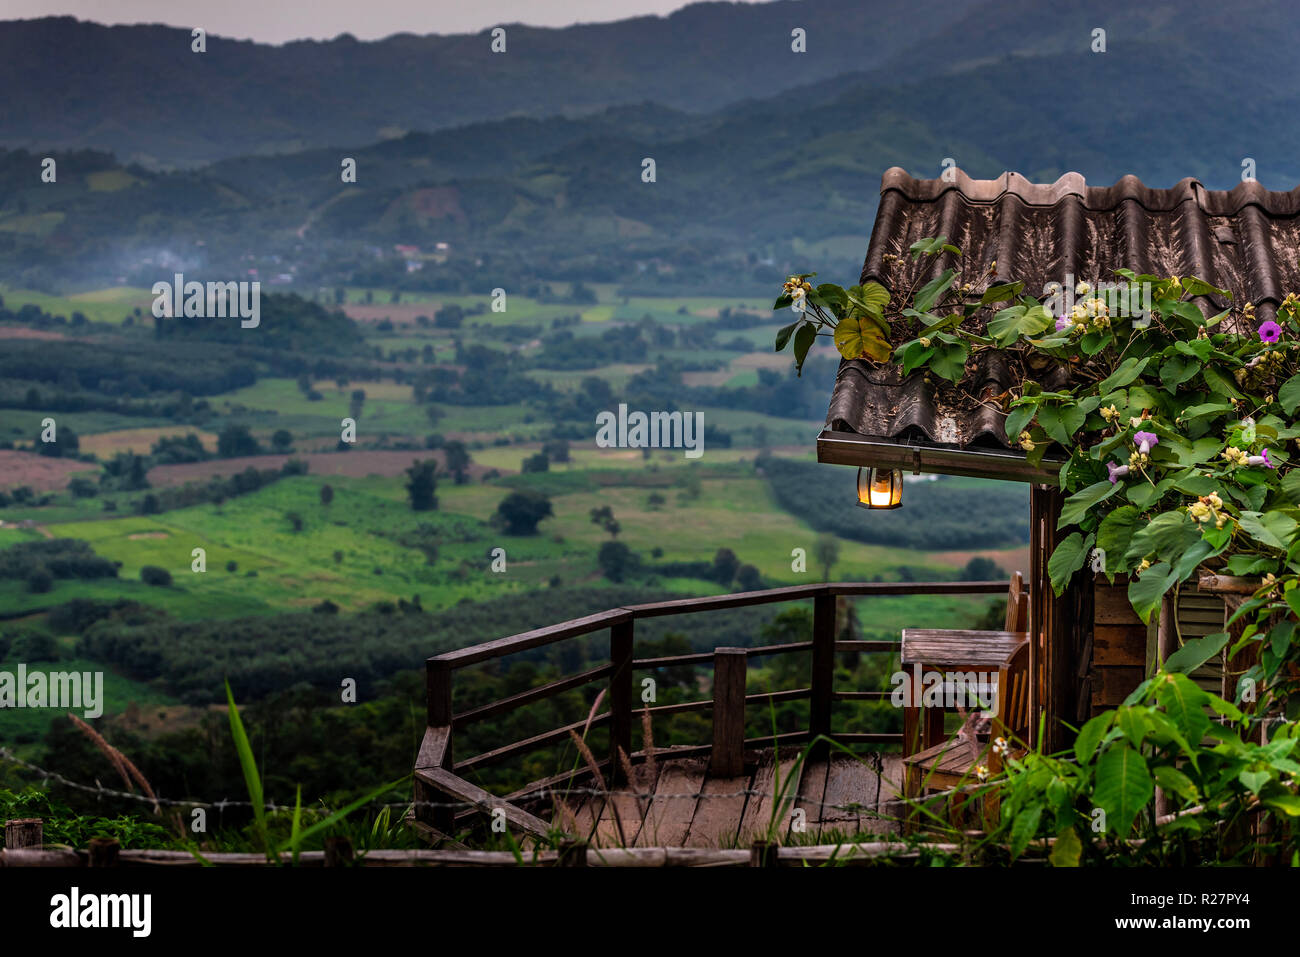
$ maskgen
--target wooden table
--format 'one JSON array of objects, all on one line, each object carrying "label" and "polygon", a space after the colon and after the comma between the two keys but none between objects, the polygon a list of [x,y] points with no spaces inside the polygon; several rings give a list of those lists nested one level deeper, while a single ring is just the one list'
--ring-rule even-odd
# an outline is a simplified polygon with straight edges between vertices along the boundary
[{"label": "wooden table", "polygon": [[[960,630],[956,629],[903,629],[901,639],[901,661],[910,678],[914,666],[919,667],[922,677],[929,671],[997,673],[998,669],[1019,646],[1028,640],[1028,632]],[[904,756],[909,755],[941,743],[944,738],[944,715],[948,709],[943,707],[922,708],[921,701],[914,701],[904,708]]]}]

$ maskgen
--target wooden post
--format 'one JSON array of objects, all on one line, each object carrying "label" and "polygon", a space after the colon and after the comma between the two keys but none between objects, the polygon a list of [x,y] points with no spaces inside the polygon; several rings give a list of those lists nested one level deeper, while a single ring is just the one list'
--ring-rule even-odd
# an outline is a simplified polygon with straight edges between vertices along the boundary
[{"label": "wooden post", "polygon": [[324,867],[340,867],[349,866],[353,863],[354,857],[353,847],[349,838],[345,836],[326,837],[324,844]]},{"label": "wooden post", "polygon": [[90,839],[88,847],[88,867],[117,867],[120,844],[116,838],[97,838]]},{"label": "wooden post", "polygon": [[28,848],[40,849],[43,845],[43,819],[35,818],[28,819],[11,819],[5,821],[5,848],[9,850]]},{"label": "wooden post", "polygon": [[[835,654],[836,597],[828,592],[815,596],[811,661],[810,700],[810,737],[814,738],[820,735],[830,736],[831,730],[831,712]],[[815,747],[809,757],[815,758],[824,756],[829,752],[824,742]]]},{"label": "wooden post", "polygon": [[711,773],[714,778],[729,778],[738,776],[743,772],[744,760],[745,696],[747,672],[747,654],[744,648],[716,648],[714,654],[713,706],[712,712],[713,734]]},{"label": "wooden post", "polygon": [[610,649],[612,667],[609,687],[610,719],[610,767],[608,777],[611,783],[617,784],[626,783],[626,777],[619,756],[619,749],[630,758],[631,753],[632,703],[632,670],[634,635],[634,623],[632,619],[611,626]]},{"label": "wooden post", "polygon": [[560,843],[559,854],[555,865],[559,867],[588,867],[587,854],[588,845],[581,840],[566,839]]},{"label": "wooden post", "polygon": [[[426,663],[427,720],[430,727],[446,728],[447,736],[440,767],[450,768],[453,764],[452,741],[453,708],[452,695],[452,669],[449,662],[431,657]],[[455,833],[455,813],[452,807],[430,806],[430,802],[446,800],[445,796],[417,780],[414,789],[416,818],[429,824],[444,834],[451,835]]]},{"label": "wooden post", "polygon": [[779,845],[774,842],[763,840],[755,840],[751,846],[750,867],[756,867],[773,868],[778,866],[778,857]]}]

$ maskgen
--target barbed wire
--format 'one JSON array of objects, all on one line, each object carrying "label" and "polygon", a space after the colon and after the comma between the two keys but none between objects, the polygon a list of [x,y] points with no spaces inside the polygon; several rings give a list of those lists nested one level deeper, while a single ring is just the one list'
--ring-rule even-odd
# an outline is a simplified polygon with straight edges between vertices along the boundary
[{"label": "barbed wire", "polygon": [[[630,790],[613,790],[591,787],[567,787],[563,788],[543,788],[527,792],[516,799],[531,802],[558,798],[565,801],[575,797],[626,797],[653,803],[681,800],[764,798],[791,802],[792,806],[815,807],[823,814],[827,809],[850,812],[859,817],[878,814],[879,804],[829,802],[797,795],[751,788],[729,791],[664,793]],[[132,801],[146,804],[221,810],[239,807],[254,808],[253,802],[237,800],[174,799],[148,796],[107,787],[96,781],[94,786],[72,780],[57,772],[46,769],[20,758],[7,748],[0,747],[0,760],[83,793]],[[397,802],[368,802],[362,807],[385,808],[404,808],[425,807],[456,810],[491,810],[494,805],[490,802],[456,801],[419,801],[413,800]],[[294,811],[293,806],[265,802],[263,808],[269,811]],[[506,798],[497,798],[501,806],[510,803]]]}]

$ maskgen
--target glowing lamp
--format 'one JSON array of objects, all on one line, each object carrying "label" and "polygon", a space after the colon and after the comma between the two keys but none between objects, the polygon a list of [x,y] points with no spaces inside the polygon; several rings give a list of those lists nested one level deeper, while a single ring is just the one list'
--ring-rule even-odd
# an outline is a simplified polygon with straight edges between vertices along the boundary
[{"label": "glowing lamp", "polygon": [[858,495],[858,506],[870,509],[891,509],[900,507],[903,481],[902,469],[859,468],[857,485]]}]

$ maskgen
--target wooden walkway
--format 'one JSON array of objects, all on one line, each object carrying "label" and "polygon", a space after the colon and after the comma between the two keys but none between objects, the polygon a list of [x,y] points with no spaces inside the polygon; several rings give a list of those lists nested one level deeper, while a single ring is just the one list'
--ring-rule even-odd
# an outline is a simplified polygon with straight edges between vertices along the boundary
[{"label": "wooden walkway", "polygon": [[[554,822],[599,847],[675,847],[718,848],[746,847],[774,827],[782,844],[808,836],[898,833],[901,814],[895,803],[901,792],[901,761],[898,755],[882,755],[883,777],[876,775],[872,754],[857,759],[841,753],[795,769],[799,750],[783,750],[778,764],[773,750],[747,752],[744,773],[734,777],[717,777],[709,773],[709,758],[691,757],[673,758],[671,751],[659,752],[656,761],[633,766],[633,780],[610,795],[576,794],[557,815],[535,806],[533,812],[550,816]],[[774,823],[773,813],[784,801],[777,794],[796,797]]]}]

